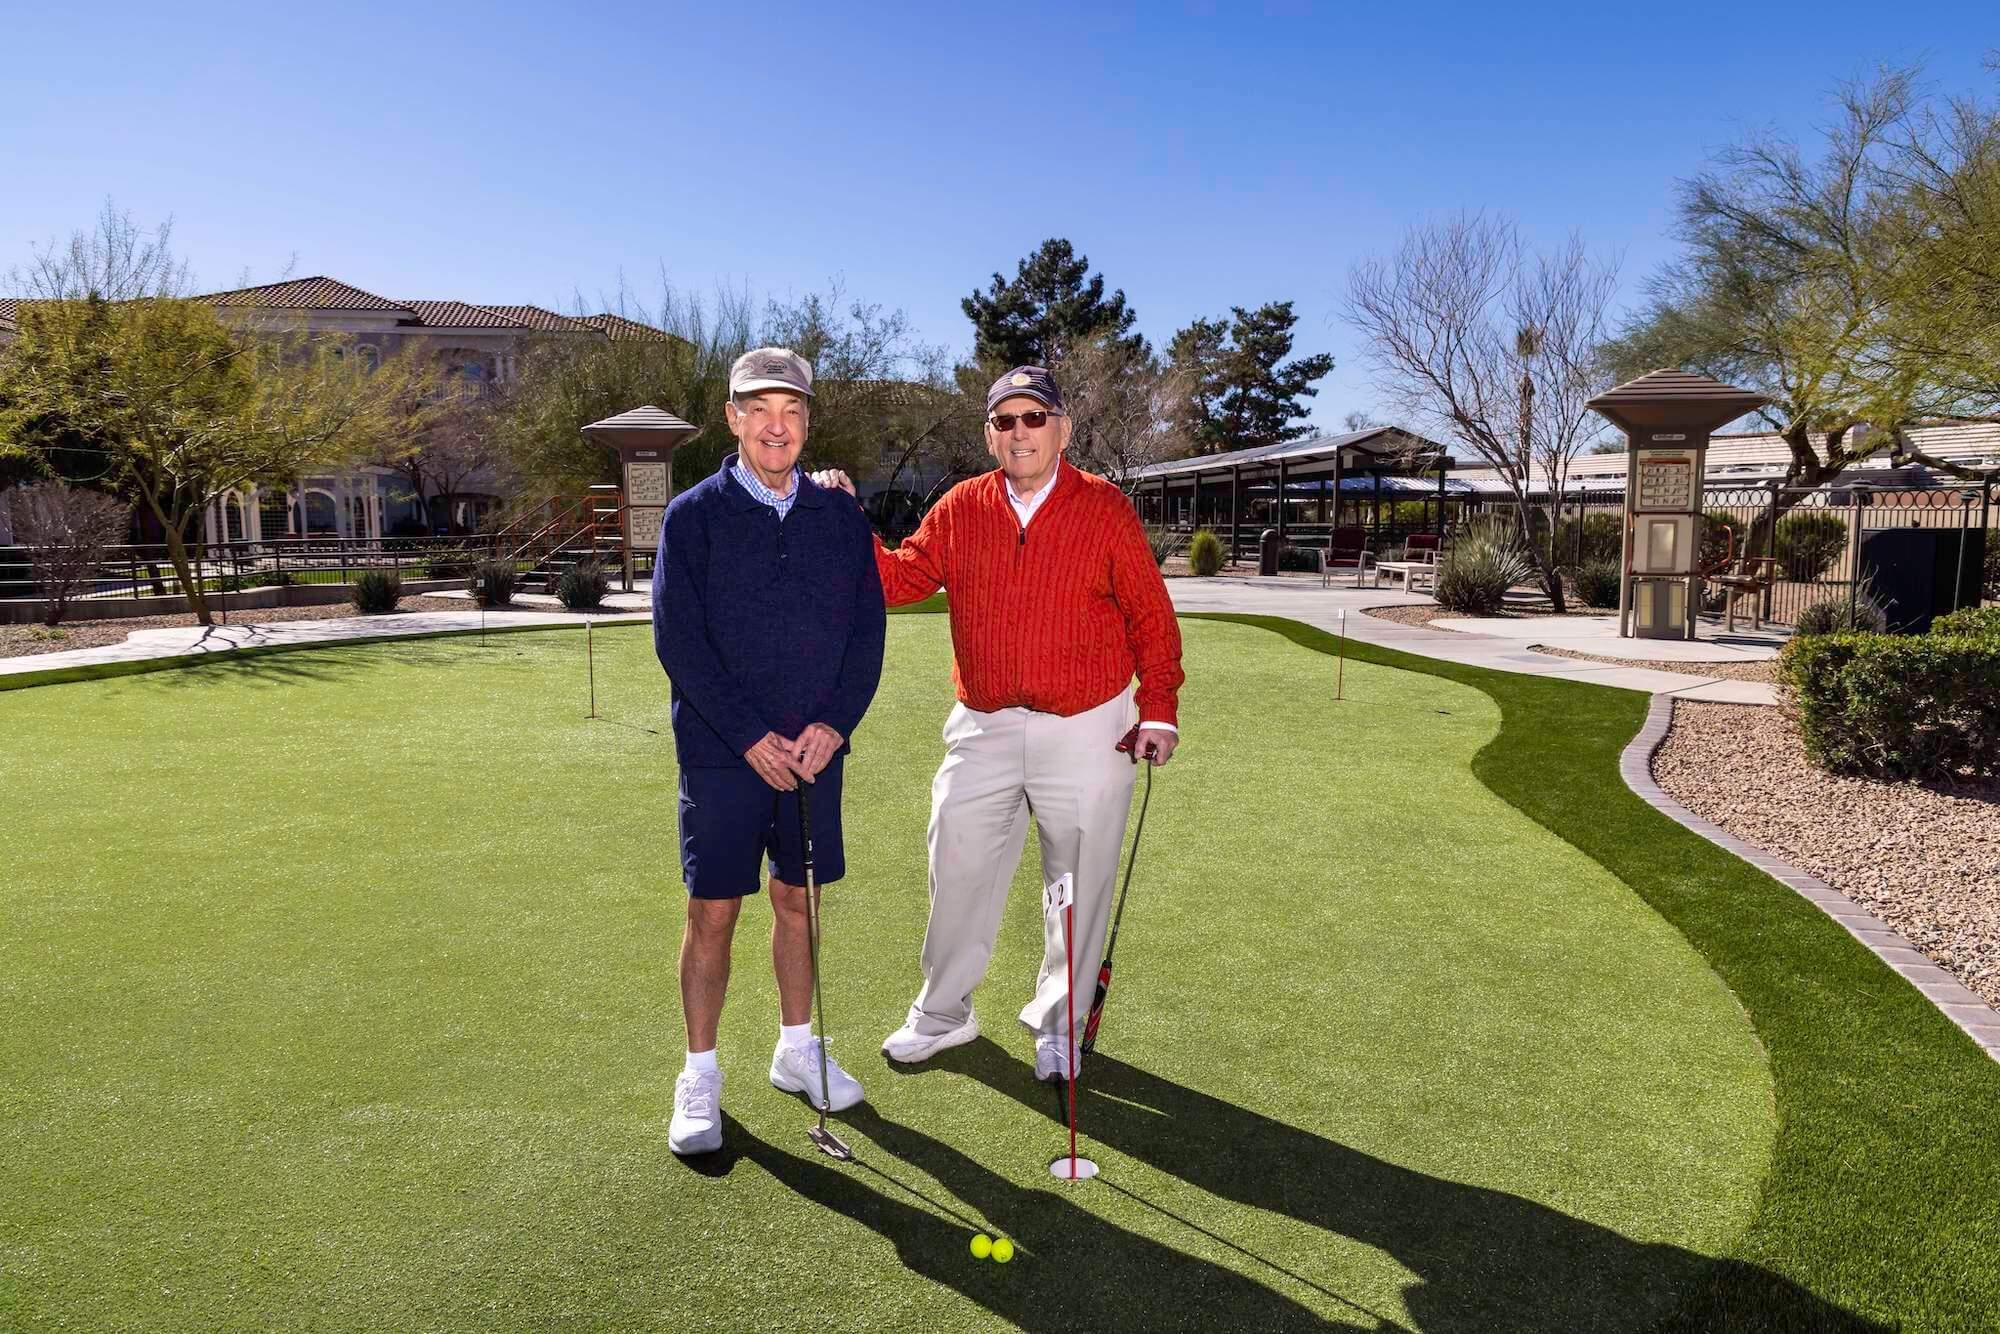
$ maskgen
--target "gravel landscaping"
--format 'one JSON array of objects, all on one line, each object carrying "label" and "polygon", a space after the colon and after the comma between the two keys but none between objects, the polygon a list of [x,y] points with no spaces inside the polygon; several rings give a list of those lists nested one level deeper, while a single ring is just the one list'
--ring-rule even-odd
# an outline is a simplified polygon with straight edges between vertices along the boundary
[{"label": "gravel landscaping", "polygon": [[1604,664],[1648,669],[1703,677],[1769,683],[1775,682],[1776,660],[1720,662],[1660,660],[1635,660],[1590,654],[1569,649],[1532,643],[1531,651],[1557,656]]},{"label": "gravel landscaping", "polygon": [[1914,946],[1987,1001],[2000,1008],[2000,784],[1963,785],[1956,789],[1831,776],[1809,764],[1796,726],[1780,708],[1682,701],[1676,704],[1671,730],[1653,760],[1654,780],[1678,802],[1743,840],[1824,880],[1910,940]]},{"label": "gravel landscaping", "polygon": [[[199,622],[191,612],[160,616],[67,621],[52,630],[42,625],[0,624],[0,657],[17,657],[124,643],[133,630],[196,626]],[[323,605],[230,610],[227,622],[234,624],[292,622],[353,617],[358,614],[350,602]],[[468,600],[410,595],[399,602],[397,612],[469,611],[475,609]]]},{"label": "gravel landscaping", "polygon": [[[1383,606],[1364,609],[1364,614],[1406,625],[1427,626],[1436,619],[1460,616],[1464,614],[1446,609],[1434,603]],[[1504,618],[1546,617],[1553,615],[1545,603],[1530,605],[1514,605],[1505,607],[1497,614]],[[1616,613],[1593,609],[1572,607],[1563,614],[1571,616],[1610,616]],[[1433,627],[1443,632],[1456,633],[1447,627]]]}]

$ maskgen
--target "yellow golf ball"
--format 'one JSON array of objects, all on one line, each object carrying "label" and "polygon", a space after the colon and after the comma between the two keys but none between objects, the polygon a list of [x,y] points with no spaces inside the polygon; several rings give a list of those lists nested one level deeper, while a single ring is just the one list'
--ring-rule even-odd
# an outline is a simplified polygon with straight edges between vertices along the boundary
[{"label": "yellow golf ball", "polygon": [[[995,1245],[992,1239],[982,1232],[972,1238],[970,1244],[971,1253],[975,1258],[984,1259],[995,1252]],[[1011,1255],[1011,1245],[1009,1251]]]},{"label": "yellow golf ball", "polygon": [[995,1262],[1005,1264],[1013,1258],[1014,1252],[1014,1245],[1009,1238],[1001,1237],[991,1242],[991,1257]]}]

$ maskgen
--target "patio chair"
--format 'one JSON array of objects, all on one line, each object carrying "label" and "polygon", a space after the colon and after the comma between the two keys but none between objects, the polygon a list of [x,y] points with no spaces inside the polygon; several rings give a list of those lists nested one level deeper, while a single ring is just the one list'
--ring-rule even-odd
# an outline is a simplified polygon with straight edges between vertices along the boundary
[{"label": "patio chair", "polygon": [[1762,595],[1775,584],[1778,577],[1779,563],[1775,557],[1736,555],[1734,529],[1725,527],[1728,538],[1724,557],[1699,572],[1701,579],[1723,590],[1726,632],[1733,632],[1736,601],[1746,594],[1752,596],[1751,615],[1753,629],[1762,630]]},{"label": "patio chair", "polygon": [[1323,557],[1322,574],[1341,569],[1353,569],[1355,573],[1355,587],[1360,587],[1363,575],[1372,575],[1375,585],[1379,587],[1379,572],[1376,567],[1375,555],[1370,548],[1366,529],[1357,526],[1333,528]]}]

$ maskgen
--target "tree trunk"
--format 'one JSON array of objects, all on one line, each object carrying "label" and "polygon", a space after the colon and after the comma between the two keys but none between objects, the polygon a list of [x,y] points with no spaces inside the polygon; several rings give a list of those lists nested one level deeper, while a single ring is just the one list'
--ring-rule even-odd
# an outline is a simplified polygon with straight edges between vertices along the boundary
[{"label": "tree trunk", "polygon": [[1561,576],[1540,543],[1533,538],[1532,520],[1536,511],[1523,490],[1515,495],[1517,517],[1524,539],[1523,545],[1526,550],[1554,614],[1566,614],[1566,604]]},{"label": "tree trunk", "polygon": [[184,539],[177,525],[168,524],[166,530],[168,553],[188,598],[189,606],[202,626],[210,626],[214,623],[202,588],[196,578]]}]

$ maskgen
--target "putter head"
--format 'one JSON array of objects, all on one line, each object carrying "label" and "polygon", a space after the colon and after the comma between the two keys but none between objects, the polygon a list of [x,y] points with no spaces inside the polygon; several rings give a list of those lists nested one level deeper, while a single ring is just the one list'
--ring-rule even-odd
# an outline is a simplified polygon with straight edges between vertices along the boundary
[{"label": "putter head", "polygon": [[831,1157],[844,1162],[853,1160],[853,1151],[824,1125],[816,1125],[808,1128],[808,1136],[820,1151]]}]

